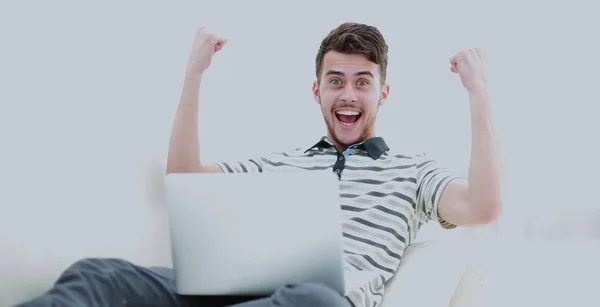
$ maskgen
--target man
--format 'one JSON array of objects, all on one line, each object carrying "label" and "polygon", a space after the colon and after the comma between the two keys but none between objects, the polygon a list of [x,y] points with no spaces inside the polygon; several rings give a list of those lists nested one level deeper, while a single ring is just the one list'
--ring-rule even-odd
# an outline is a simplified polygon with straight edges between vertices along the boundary
[{"label": "man", "polygon": [[[271,296],[264,298],[236,298],[237,307],[288,306],[378,306],[383,300],[385,282],[395,274],[405,248],[414,240],[421,225],[429,221],[439,221],[443,227],[484,225],[494,221],[501,213],[501,195],[500,170],[484,71],[484,55],[480,49],[463,50],[450,59],[450,70],[459,75],[468,94],[471,109],[472,131],[472,148],[468,180],[461,180],[424,155],[409,155],[392,151],[382,138],[375,136],[375,123],[378,109],[388,96],[390,87],[386,83],[387,56],[388,46],[376,27],[355,23],[345,23],[331,31],[323,41],[316,56],[316,78],[312,90],[327,125],[327,135],[311,147],[246,160],[203,165],[199,157],[198,126],[199,90],[202,77],[209,67],[215,53],[225,47],[226,40],[208,33],[202,28],[197,31],[188,64],[182,94],[173,125],[168,154],[167,173],[301,171],[330,169],[339,175],[343,224],[345,270],[356,279],[351,282],[357,285],[344,298],[325,286],[314,284],[284,285]],[[119,259],[86,259],[77,262],[65,271],[48,293],[21,306],[195,306],[232,305],[234,301],[209,302],[207,298],[180,297],[174,290],[172,270],[164,268],[143,268]]]}]

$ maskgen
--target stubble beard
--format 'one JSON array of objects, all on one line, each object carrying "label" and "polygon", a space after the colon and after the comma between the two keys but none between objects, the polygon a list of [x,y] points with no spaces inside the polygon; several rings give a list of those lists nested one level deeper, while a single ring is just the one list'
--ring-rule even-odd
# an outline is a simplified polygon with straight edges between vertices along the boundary
[{"label": "stubble beard", "polygon": [[[328,119],[324,113],[324,119],[326,123],[328,135],[330,136],[331,140],[334,144],[343,148],[344,150],[350,146],[367,140],[368,138],[373,137],[372,133],[374,129],[375,118],[374,114],[365,119],[361,117],[360,121],[361,120],[366,120],[364,128],[360,135],[358,139],[355,140],[348,144],[341,142],[335,132],[334,125],[335,125],[334,121],[337,120],[334,114],[332,114],[332,118]],[[365,114],[361,115],[365,117]]]}]

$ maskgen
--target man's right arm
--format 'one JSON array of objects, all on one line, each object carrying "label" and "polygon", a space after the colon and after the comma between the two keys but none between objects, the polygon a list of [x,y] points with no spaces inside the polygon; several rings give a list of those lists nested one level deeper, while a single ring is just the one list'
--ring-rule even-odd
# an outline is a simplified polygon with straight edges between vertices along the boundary
[{"label": "man's right arm", "polygon": [[195,34],[194,44],[187,67],[181,98],[175,116],[170,137],[166,173],[222,172],[221,168],[216,165],[204,166],[201,162],[200,155],[198,127],[200,88],[203,74],[210,64],[213,55],[225,45],[226,41],[223,39],[210,34],[205,33],[204,29],[200,28]]},{"label": "man's right arm", "polygon": [[198,128],[199,96],[199,90],[202,74],[186,74],[182,94],[175,116],[170,137],[166,173],[185,173],[208,172],[221,172],[221,170],[217,165],[207,166],[203,166],[201,162],[200,156]]}]

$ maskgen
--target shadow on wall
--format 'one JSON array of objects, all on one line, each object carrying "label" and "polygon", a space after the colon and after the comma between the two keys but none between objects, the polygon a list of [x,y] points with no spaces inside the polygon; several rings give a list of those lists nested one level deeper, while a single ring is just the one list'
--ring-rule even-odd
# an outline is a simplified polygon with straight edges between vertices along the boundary
[{"label": "shadow on wall", "polygon": [[164,186],[164,179],[166,172],[166,158],[160,158],[156,156],[152,156],[143,161],[141,182],[143,182],[144,197],[147,204],[157,209],[165,209],[166,205]]}]

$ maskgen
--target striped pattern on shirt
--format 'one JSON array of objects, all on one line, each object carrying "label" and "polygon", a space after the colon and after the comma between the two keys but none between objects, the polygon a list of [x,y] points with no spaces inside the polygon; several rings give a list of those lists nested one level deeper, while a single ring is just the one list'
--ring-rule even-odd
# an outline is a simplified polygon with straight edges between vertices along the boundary
[{"label": "striped pattern on shirt", "polygon": [[346,297],[357,307],[376,307],[382,302],[384,295],[384,285],[395,273],[400,263],[405,248],[414,240],[421,225],[432,220],[438,220],[446,229],[455,227],[439,219],[437,215],[437,207],[443,190],[448,183],[457,177],[424,154],[408,156],[390,151],[382,138],[378,137],[352,146],[344,153],[338,152],[327,138],[323,137],[320,142],[307,150],[299,149],[286,152],[273,153],[267,156],[240,161],[217,163],[224,172],[235,173],[283,171],[323,171],[339,169],[340,161],[344,160],[340,175],[340,196],[343,224],[344,266],[348,276],[360,276],[361,280],[347,281],[348,284],[359,285],[348,290]]}]

